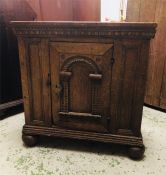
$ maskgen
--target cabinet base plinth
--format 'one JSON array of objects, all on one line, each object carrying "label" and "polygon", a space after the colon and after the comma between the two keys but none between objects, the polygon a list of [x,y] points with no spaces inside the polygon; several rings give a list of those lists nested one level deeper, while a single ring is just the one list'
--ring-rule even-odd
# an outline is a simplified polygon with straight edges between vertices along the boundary
[{"label": "cabinet base plinth", "polygon": [[142,137],[141,135],[140,137],[130,136],[118,135],[107,133],[99,133],[83,131],[72,130],[56,127],[55,126],[51,127],[37,126],[28,125],[24,125],[23,130],[23,140],[27,146],[34,146],[37,142],[37,136],[41,135],[46,136],[51,136],[58,137],[69,138],[85,140],[100,141],[98,142],[112,143],[126,145],[130,146],[129,151],[129,156],[134,159],[138,159],[142,157],[145,149],[144,148]]}]

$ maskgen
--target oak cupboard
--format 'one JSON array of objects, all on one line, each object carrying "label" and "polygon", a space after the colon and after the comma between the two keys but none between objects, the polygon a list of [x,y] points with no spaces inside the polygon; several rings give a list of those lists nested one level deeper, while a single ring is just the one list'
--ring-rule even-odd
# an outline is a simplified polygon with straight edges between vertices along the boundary
[{"label": "oak cupboard", "polygon": [[25,113],[25,124],[23,128],[23,140],[27,145],[32,146],[36,144],[38,135],[55,136],[98,141],[129,145],[129,155],[133,158],[141,158],[144,152],[144,147],[141,132],[141,125],[145,88],[150,39],[154,37],[156,25],[155,23],[120,23],[64,22],[11,22],[18,39],[24,103]]}]

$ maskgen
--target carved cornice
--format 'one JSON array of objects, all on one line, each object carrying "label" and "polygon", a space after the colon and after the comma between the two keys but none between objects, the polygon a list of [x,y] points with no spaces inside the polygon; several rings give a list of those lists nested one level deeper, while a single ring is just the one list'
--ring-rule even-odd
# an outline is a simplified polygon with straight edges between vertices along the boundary
[{"label": "carved cornice", "polygon": [[100,23],[72,22],[10,22],[13,27],[16,35],[19,36],[28,36],[26,35],[41,37],[39,36],[52,37],[60,37],[65,38],[63,37],[72,38],[80,37],[97,38],[128,38],[136,38],[149,39],[154,37],[156,30],[157,23],[102,23],[98,22]]}]

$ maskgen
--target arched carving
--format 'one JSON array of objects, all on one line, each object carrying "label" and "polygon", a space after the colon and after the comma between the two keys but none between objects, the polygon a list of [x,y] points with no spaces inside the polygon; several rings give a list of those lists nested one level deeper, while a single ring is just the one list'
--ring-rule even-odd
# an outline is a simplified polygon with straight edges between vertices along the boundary
[{"label": "arched carving", "polygon": [[102,78],[102,76],[100,73],[100,71],[96,63],[91,59],[87,57],[81,56],[72,56],[74,57],[69,57],[63,64],[61,68],[60,76],[62,85],[63,87],[63,96],[61,99],[61,112],[69,112],[70,108],[69,106],[71,98],[70,95],[70,83],[72,76],[72,70],[71,70],[73,66],[78,63],[85,63],[88,67],[89,65],[90,70],[92,70],[92,72],[88,75],[90,80],[92,84],[91,91],[91,97],[92,103],[91,110],[91,114],[98,114],[99,108],[99,90],[100,82]]},{"label": "arched carving", "polygon": [[91,59],[87,57],[83,56],[76,56],[68,58],[66,62],[64,62],[63,66],[62,64],[62,69],[60,70],[65,71],[70,71],[70,70],[75,63],[84,63],[90,66],[94,73],[98,73],[100,72],[98,67],[95,62]]}]

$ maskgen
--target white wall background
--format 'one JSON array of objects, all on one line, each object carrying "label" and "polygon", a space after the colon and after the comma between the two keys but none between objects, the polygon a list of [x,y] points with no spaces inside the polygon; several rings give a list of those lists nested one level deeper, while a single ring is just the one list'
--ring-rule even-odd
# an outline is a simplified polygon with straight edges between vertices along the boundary
[{"label": "white wall background", "polygon": [[[120,19],[120,9],[122,2],[122,0],[101,0],[101,20],[102,22],[109,21],[107,22],[113,21],[111,22],[116,22],[120,21],[121,17]],[[124,2],[123,8],[126,14],[127,3],[127,0],[123,0]]]}]

